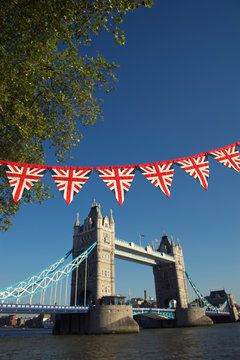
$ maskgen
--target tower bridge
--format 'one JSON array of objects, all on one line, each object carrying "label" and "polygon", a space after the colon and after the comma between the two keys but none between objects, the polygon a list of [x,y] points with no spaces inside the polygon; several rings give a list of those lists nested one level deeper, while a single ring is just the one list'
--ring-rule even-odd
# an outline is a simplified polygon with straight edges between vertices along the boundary
[{"label": "tower bridge", "polygon": [[[73,249],[63,257],[41,272],[18,283],[0,290],[0,313],[13,312],[52,313],[56,314],[55,334],[80,333],[136,332],[140,330],[137,323],[133,320],[133,316],[146,316],[150,322],[159,319],[166,321],[174,322],[175,326],[191,326],[204,325],[213,323],[208,316],[215,317],[220,321],[223,317],[235,322],[238,318],[238,314],[231,295],[220,308],[212,305],[202,295],[185,270],[183,252],[180,243],[175,244],[173,240],[169,240],[166,234],[163,234],[159,247],[155,249],[149,245],[145,247],[140,246],[131,241],[119,240],[115,235],[115,222],[112,215],[103,217],[99,206],[94,202],[88,215],[81,226],[78,215],[74,226],[73,243]],[[115,286],[115,258],[135,262],[152,267],[156,293],[157,308],[145,309],[133,308],[128,305],[116,305]],[[189,308],[189,301],[186,280],[188,280],[204,307],[200,308]],[[60,295],[62,291],[62,279],[66,279],[65,296],[65,306],[56,304],[57,285],[60,284]],[[51,289],[51,298],[54,298],[54,305],[44,303],[47,288]],[[70,305],[66,305],[68,278],[71,274]],[[32,305],[32,295],[41,292],[40,304]],[[30,296],[29,304],[18,304],[19,299],[25,296]],[[5,301],[16,299],[17,304],[9,304]],[[66,265],[62,264],[72,255],[72,260]],[[174,309],[169,309],[169,303],[175,303]],[[55,287],[55,296],[52,297],[53,284]]]},{"label": "tower bridge", "polygon": [[[72,276],[71,297],[71,305],[83,305],[87,303],[92,304],[97,303],[98,299],[104,296],[111,296],[115,295],[115,273],[114,260],[117,258],[152,266],[155,283],[157,304],[159,308],[164,308],[169,307],[169,300],[175,300],[178,308],[188,308],[188,295],[186,282],[184,261],[182,249],[178,241],[176,245],[172,239],[171,243],[165,233],[157,250],[149,246],[145,248],[134,243],[121,240],[115,237],[115,224],[112,213],[108,216],[103,217],[101,213],[100,206],[94,202],[88,215],[83,224],[80,225],[78,216],[74,227],[73,246],[73,258],[77,257],[96,241],[98,242],[88,259],[88,274],[85,264],[80,264],[78,270],[74,271]],[[86,275],[87,277],[87,287],[86,284]],[[86,301],[84,303],[84,295]]]}]

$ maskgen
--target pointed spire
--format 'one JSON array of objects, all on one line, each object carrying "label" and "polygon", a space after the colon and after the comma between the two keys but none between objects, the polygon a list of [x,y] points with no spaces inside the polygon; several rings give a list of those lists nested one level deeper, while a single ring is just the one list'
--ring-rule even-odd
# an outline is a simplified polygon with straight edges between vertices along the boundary
[{"label": "pointed spire", "polygon": [[98,218],[102,218],[101,210],[100,209],[100,203],[98,206]]},{"label": "pointed spire", "polygon": [[167,235],[165,231],[163,231],[162,238],[167,237]]},{"label": "pointed spire", "polygon": [[175,246],[174,239],[173,241],[173,236],[171,234],[171,245],[174,246]]},{"label": "pointed spire", "polygon": [[112,214],[112,209],[110,209],[110,224],[113,224],[114,222],[114,220]]},{"label": "pointed spire", "polygon": [[177,244],[179,247],[180,248],[181,248],[180,241],[179,243],[179,238],[177,238]]},{"label": "pointed spire", "polygon": [[79,213],[77,213],[77,218],[76,219],[75,226],[80,226],[79,219]]}]

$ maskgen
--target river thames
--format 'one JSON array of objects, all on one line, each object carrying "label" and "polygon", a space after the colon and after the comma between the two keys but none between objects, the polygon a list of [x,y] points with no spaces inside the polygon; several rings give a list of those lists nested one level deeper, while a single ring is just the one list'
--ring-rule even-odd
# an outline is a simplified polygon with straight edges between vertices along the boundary
[{"label": "river thames", "polygon": [[194,359],[239,359],[240,355],[240,323],[222,324],[206,327],[169,329],[159,329],[141,330],[139,334],[117,335],[87,335],[53,336],[51,330],[39,329],[12,329],[0,328],[0,359],[8,360],[49,360],[73,360],[77,359],[86,360],[108,360],[127,359],[131,360],[140,359],[181,359],[185,360]]}]

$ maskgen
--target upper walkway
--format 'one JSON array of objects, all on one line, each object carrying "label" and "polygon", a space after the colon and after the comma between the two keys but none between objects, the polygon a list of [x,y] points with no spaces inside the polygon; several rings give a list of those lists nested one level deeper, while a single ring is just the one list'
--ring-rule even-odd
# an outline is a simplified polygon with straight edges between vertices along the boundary
[{"label": "upper walkway", "polygon": [[173,256],[165,253],[164,252],[160,252],[154,249],[149,245],[145,248],[141,246],[137,245],[133,242],[129,242],[116,238],[115,239],[115,257],[121,259],[139,263],[141,264],[153,266],[154,265],[158,265],[159,261],[170,262],[172,263],[176,261]]}]

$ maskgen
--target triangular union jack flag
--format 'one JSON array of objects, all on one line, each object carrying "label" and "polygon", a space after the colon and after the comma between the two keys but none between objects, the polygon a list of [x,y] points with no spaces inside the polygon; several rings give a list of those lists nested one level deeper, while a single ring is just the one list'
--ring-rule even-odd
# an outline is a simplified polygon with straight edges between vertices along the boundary
[{"label": "triangular union jack flag", "polygon": [[202,186],[207,190],[208,190],[208,186],[209,168],[209,164],[208,160],[206,160],[207,157],[203,155],[199,155],[201,156],[193,157],[177,161],[177,164],[190,175],[199,181]]},{"label": "triangular union jack flag", "polygon": [[128,167],[124,168],[120,167],[113,167],[109,168],[99,169],[96,170],[99,175],[104,182],[105,182],[108,187],[114,194],[116,198],[120,205],[122,205],[126,193],[130,188],[132,182],[134,178],[136,170],[135,167]]},{"label": "triangular union jack flag", "polygon": [[167,197],[170,197],[170,189],[173,178],[174,172],[173,163],[169,163],[165,162],[167,163],[160,163],[146,164],[139,166],[139,169],[144,176],[155,186],[160,190],[162,190]]},{"label": "triangular union jack flag", "polygon": [[211,155],[218,161],[224,165],[237,171],[240,172],[240,156],[239,152],[236,148],[236,146],[232,146],[230,145],[229,147],[219,150],[215,150],[208,153]]},{"label": "triangular union jack flag", "polygon": [[13,199],[16,203],[20,198],[21,200],[22,195],[34,185],[34,183],[41,179],[42,177],[47,171],[45,168],[37,167],[32,167],[37,165],[32,165],[32,166],[27,164],[19,165],[16,163],[8,163],[8,165],[6,165],[6,174],[8,178],[10,186],[14,188],[12,193]]},{"label": "triangular union jack flag", "polygon": [[80,190],[85,183],[89,178],[92,172],[92,170],[88,168],[70,167],[69,168],[63,167],[64,168],[59,167],[53,168],[53,167],[50,169],[52,177],[56,184],[59,190],[62,194],[68,205],[70,204],[73,199],[73,198]]}]

